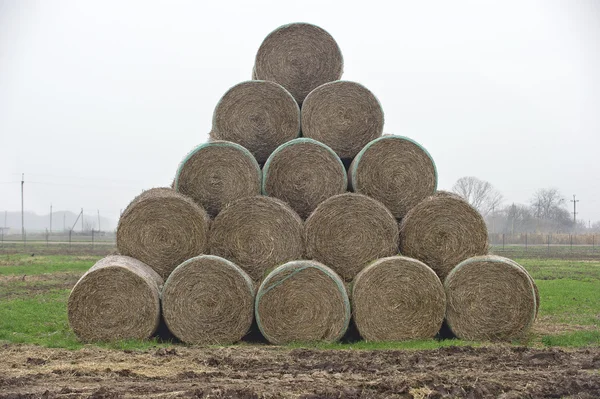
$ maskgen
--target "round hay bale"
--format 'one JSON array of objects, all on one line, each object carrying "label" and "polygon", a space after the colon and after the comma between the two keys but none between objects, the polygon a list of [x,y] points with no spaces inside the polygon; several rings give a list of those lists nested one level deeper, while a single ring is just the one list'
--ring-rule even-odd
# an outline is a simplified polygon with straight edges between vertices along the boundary
[{"label": "round hay bale", "polygon": [[385,135],[370,142],[362,149],[354,159],[349,170],[349,181],[351,189],[355,192],[367,195],[380,201],[388,208],[397,219],[402,219],[406,213],[424,199],[434,194],[437,187],[437,172],[435,164],[429,153],[419,144],[408,138],[400,136]]},{"label": "round hay bale", "polygon": [[478,256],[466,260],[457,265],[448,275],[444,283],[447,300],[446,320],[451,330],[457,337],[467,340],[508,340],[522,338],[534,322],[536,311],[536,300],[534,288],[531,280],[523,268],[510,261],[493,256]]},{"label": "round hay bale", "polygon": [[301,113],[302,133],[304,137],[312,138],[329,146],[342,158],[354,158],[361,149],[371,141],[381,136],[384,124],[384,116],[382,108],[376,97],[366,88],[358,83],[347,81],[337,81],[324,84],[311,92],[304,101]]},{"label": "round hay bale", "polygon": [[271,272],[261,284],[256,296],[255,307],[255,315],[258,327],[265,338],[273,344],[284,344],[294,342],[308,342],[321,341],[336,342],[345,334],[351,317],[349,300],[343,283],[339,276],[329,268],[315,261],[303,260],[296,260],[280,266]]},{"label": "round hay bale", "polygon": [[290,93],[277,83],[264,81],[247,81],[238,84],[229,89],[217,104],[213,116],[213,124],[210,136],[212,140],[224,140],[237,143],[248,149],[260,164],[264,163],[273,150],[282,144],[299,136],[300,132],[300,111],[298,105]]},{"label": "round hay bale", "polygon": [[263,194],[278,198],[286,202],[305,220],[319,203],[334,195],[344,193],[347,188],[347,175],[343,164],[335,152],[325,145],[312,139],[304,138],[298,138],[282,145],[275,150],[268,159],[263,168],[263,179],[262,190]]},{"label": "round hay bale", "polygon": [[248,331],[252,323],[254,311],[254,286],[249,276],[240,268],[228,260],[213,255],[202,255],[185,261],[173,271],[165,283],[162,293],[162,307],[164,320],[171,332],[182,341],[191,344],[229,344],[239,341]]},{"label": "round hay bale", "polygon": [[321,28],[307,23],[294,23],[279,27],[268,35],[262,43],[257,53],[253,70],[253,79],[272,81],[279,83],[291,93],[298,103],[302,104],[306,96],[315,88],[325,83],[340,79],[343,72],[343,60],[340,48],[331,35]]},{"label": "round hay bale", "polygon": [[363,268],[376,259],[398,254],[398,226],[396,220],[386,207],[378,201],[360,194],[346,193],[331,197],[320,204],[305,222],[305,237],[307,257],[328,265],[346,281],[351,281]]},{"label": "round hay bale", "polygon": [[368,341],[392,341],[433,338],[439,331],[445,316],[446,306],[444,287],[435,272],[425,264],[415,259],[402,256],[394,256],[377,260],[361,271],[354,280],[351,297],[354,321],[361,336]]},{"label": "round hay bale", "polygon": [[287,205],[283,202],[273,198],[261,196],[242,198],[225,207],[214,220],[212,224],[210,240],[210,253],[230,260],[247,272],[254,281],[261,281],[265,276],[267,271],[281,264],[291,260],[302,258],[304,251],[303,236],[303,223],[299,216]]},{"label": "round hay bale", "polygon": [[184,261],[194,256],[206,253],[207,249],[209,224],[210,220],[204,210],[191,199],[169,188],[154,188],[144,192],[133,200],[124,211],[119,221],[116,237],[118,251],[123,255],[130,256],[143,262],[156,271],[165,280],[175,267]]},{"label": "round hay bale", "polygon": [[84,342],[113,341],[125,339],[146,339],[152,336],[159,326],[160,318],[160,292],[163,282],[162,278],[148,266],[142,262],[127,256],[111,255],[100,260],[81,277],[72,290],[68,299],[68,318],[70,326],[78,338]]},{"label": "round hay bale", "polygon": [[215,217],[223,207],[237,199],[260,194],[262,175],[260,167],[251,153],[239,144],[223,141],[213,141],[198,146],[185,157],[179,166],[174,183],[174,188],[179,192],[188,196],[204,208],[211,217]]},{"label": "round hay bale", "polygon": [[427,198],[411,209],[403,219],[400,225],[400,252],[404,255],[420,260],[432,268],[443,281],[452,268],[469,257],[486,254],[488,249],[488,239],[487,226],[478,211],[458,196],[446,193],[440,193]]}]

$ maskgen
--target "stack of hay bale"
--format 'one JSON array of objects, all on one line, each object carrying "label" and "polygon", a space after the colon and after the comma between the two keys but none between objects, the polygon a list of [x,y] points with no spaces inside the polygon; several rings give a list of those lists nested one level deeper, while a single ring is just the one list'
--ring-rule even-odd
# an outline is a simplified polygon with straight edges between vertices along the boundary
[{"label": "stack of hay bale", "polygon": [[224,344],[239,341],[249,330],[254,320],[267,341],[277,344],[299,341],[337,341],[345,334],[352,319],[365,340],[382,341],[433,338],[445,319],[456,336],[471,340],[522,338],[535,318],[539,304],[536,286],[523,267],[508,259],[487,255],[487,228],[480,214],[459,196],[437,190],[437,169],[429,153],[416,142],[403,136],[383,135],[384,115],[379,101],[366,87],[354,82],[340,80],[344,64],[338,45],[326,31],[314,25],[299,23],[280,27],[267,36],[257,52],[252,80],[235,85],[225,93],[215,108],[210,141],[193,149],[181,162],[171,188],[152,188],[133,200],[121,216],[117,232],[118,254],[101,260],[80,279],[68,300],[69,320],[74,332],[84,341],[151,337],[162,319],[174,336],[187,343]]}]

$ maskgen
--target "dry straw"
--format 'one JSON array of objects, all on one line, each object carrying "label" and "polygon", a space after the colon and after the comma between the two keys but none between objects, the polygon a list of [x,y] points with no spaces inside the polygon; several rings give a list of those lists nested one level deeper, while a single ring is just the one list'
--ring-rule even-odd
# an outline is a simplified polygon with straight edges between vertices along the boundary
[{"label": "dry straw", "polygon": [[177,267],[166,281],[162,294],[162,307],[164,319],[170,331],[178,338],[184,342],[192,344],[229,344],[239,341],[249,330],[253,319],[254,307],[254,288],[250,277],[236,265],[225,259],[210,255],[202,255],[188,260]]},{"label": "dry straw", "polygon": [[360,194],[347,193],[332,197],[321,203],[306,221],[305,228],[305,234],[307,257],[328,265],[346,281],[350,281],[369,263],[379,258],[398,254],[398,225],[392,214],[378,201]]},{"label": "dry straw", "polygon": [[458,338],[469,340],[507,340],[523,338],[535,319],[536,309],[536,298],[534,288],[530,278],[523,268],[508,260],[493,256],[477,256],[462,262],[451,271],[444,283],[447,299],[447,310],[446,317],[449,327]]},{"label": "dry straw", "polygon": [[165,280],[175,267],[187,259],[200,254],[206,253],[208,239],[209,219],[205,211],[191,199],[169,188],[153,188],[142,193],[131,202],[121,216],[117,230],[117,248],[120,253],[140,260],[154,269]]},{"label": "dry straw", "polygon": [[349,170],[349,179],[352,191],[370,196],[382,202],[392,213],[398,219],[402,219],[414,206],[427,197],[434,194],[437,187],[437,172],[434,161],[430,155],[421,145],[406,137],[389,135],[385,135],[368,143],[358,154],[354,159]]},{"label": "dry straw", "polygon": [[159,325],[160,317],[160,292],[163,282],[162,278],[148,266],[137,260],[126,256],[116,255],[111,255],[100,260],[81,277],[72,290],[68,300],[68,318],[70,326],[79,339],[85,342],[108,341],[113,341],[125,339],[146,339],[153,335]]},{"label": "dry straw", "polygon": [[334,342],[339,340],[345,333],[348,327],[350,319],[350,303],[342,281],[331,269],[315,261],[299,260],[290,262],[278,267],[268,275],[261,285],[256,296],[255,311],[257,324],[264,337],[273,344],[284,344],[294,342],[310,342],[319,341]]},{"label": "dry straw", "polygon": [[273,152],[267,161],[263,169],[263,184],[262,188],[263,194],[278,198],[289,204],[303,219],[307,218],[319,203],[334,195],[344,193],[347,188],[347,176],[343,163],[333,150],[321,143],[311,139],[303,138],[298,138],[282,145]]},{"label": "dry straw", "polygon": [[442,281],[453,267],[469,257],[486,254],[488,247],[487,227],[482,217],[475,208],[459,197],[449,193],[441,192],[427,198],[410,210],[400,224],[400,251],[403,255],[418,259],[431,267],[438,275]]},{"label": "dry straw", "polygon": [[306,96],[315,88],[325,83],[340,79],[343,72],[343,58],[339,47],[331,35],[321,28],[307,23],[294,23],[279,27],[265,38],[257,53],[253,73],[253,79],[275,81],[287,89],[300,105]]},{"label": "dry straw", "polygon": [[416,339],[426,339],[434,337],[440,329],[445,315],[446,303],[443,285],[433,270],[418,260],[401,256],[394,256],[377,260],[361,271],[354,280],[351,297],[354,321],[361,336],[368,341],[392,341]]},{"label": "dry straw", "polygon": [[298,105],[290,93],[277,83],[264,81],[246,81],[238,84],[229,89],[221,99],[214,110],[212,130],[210,136],[212,140],[224,140],[237,143],[248,149],[260,164],[264,163],[273,150],[282,144],[299,136],[300,132],[300,111]]},{"label": "dry straw", "polygon": [[260,167],[251,153],[246,149],[238,144],[224,141],[213,141],[198,146],[185,157],[179,166],[174,183],[174,188],[179,192],[190,197],[204,208],[212,218],[226,205],[241,198],[260,194],[262,174]]},{"label": "dry straw", "polygon": [[329,146],[343,159],[349,159],[355,157],[360,150],[371,141],[381,136],[384,124],[384,116],[382,108],[376,97],[366,88],[358,83],[347,81],[337,81],[324,84],[311,92],[306,98],[302,108],[302,132],[303,136],[315,139]]},{"label": "dry straw", "polygon": [[303,224],[301,218],[287,205],[283,202],[273,198],[261,196],[254,196],[241,199],[225,207],[214,220],[211,230],[210,245],[210,253],[230,260],[247,272],[254,281],[261,281],[265,276],[267,271],[281,264],[291,260],[302,258],[304,251],[303,236]]}]

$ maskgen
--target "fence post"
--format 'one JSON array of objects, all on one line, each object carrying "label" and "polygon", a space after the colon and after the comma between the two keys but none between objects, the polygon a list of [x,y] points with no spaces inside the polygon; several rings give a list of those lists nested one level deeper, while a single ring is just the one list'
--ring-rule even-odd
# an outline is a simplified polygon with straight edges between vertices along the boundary
[{"label": "fence post", "polygon": [[69,251],[71,248],[71,240],[72,230],[69,230]]},{"label": "fence post", "polygon": [[526,231],[525,244],[526,250],[527,252],[528,244],[528,234]]},{"label": "fence post", "polygon": [[550,251],[550,235],[547,235],[547,242],[548,254]]},{"label": "fence post", "polygon": [[45,233],[47,248],[49,244],[49,236],[48,229],[46,229],[46,235]]},{"label": "fence post", "polygon": [[94,229],[92,229],[92,250],[94,247]]},{"label": "fence post", "polygon": [[502,238],[503,238],[502,242],[503,246],[503,252],[505,249],[505,235],[503,232]]},{"label": "fence post", "polygon": [[593,233],[593,250],[595,250],[595,236]]},{"label": "fence post", "polygon": [[570,250],[572,251],[573,242],[573,238],[571,234],[570,235]]}]

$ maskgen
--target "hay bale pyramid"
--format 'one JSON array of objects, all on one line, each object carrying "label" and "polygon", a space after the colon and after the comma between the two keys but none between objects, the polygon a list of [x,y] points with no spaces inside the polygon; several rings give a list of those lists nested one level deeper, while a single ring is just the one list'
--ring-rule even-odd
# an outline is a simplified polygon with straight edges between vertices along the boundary
[{"label": "hay bale pyramid", "polygon": [[372,342],[434,338],[445,321],[457,338],[472,340],[512,340],[525,337],[537,314],[539,299],[536,285],[523,267],[508,259],[489,255],[487,229],[482,216],[461,197],[437,189],[437,169],[430,153],[413,139],[384,133],[384,111],[375,94],[358,82],[342,81],[343,61],[341,50],[331,35],[318,26],[295,22],[272,31],[258,48],[251,80],[237,84],[227,91],[215,107],[209,141],[198,145],[183,157],[170,188],[151,188],[134,199],[122,214],[117,231],[118,254],[102,259],[87,272],[74,287],[68,301],[68,320],[75,334],[84,342],[151,338],[162,322],[180,341],[191,344],[230,344],[240,340],[254,327],[271,344],[340,340],[353,322],[361,338]]}]

